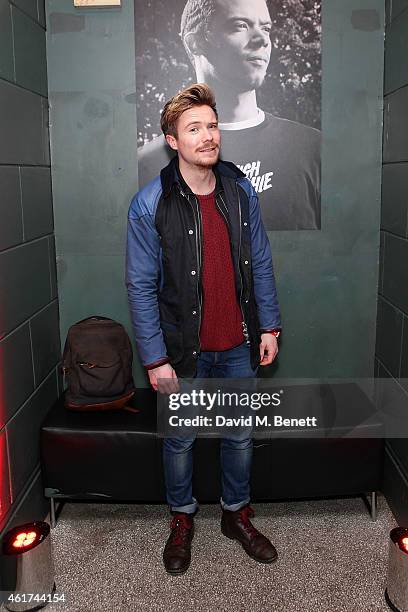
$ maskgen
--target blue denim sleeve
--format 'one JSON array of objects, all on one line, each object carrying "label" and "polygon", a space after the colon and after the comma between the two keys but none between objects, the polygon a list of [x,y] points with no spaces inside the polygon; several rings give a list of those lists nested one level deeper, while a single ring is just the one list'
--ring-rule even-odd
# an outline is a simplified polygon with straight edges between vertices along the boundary
[{"label": "blue denim sleeve", "polygon": [[259,203],[257,195],[251,184],[247,181],[249,184],[249,199],[252,259],[252,267],[255,299],[257,304],[258,314],[260,325],[260,329],[277,329],[281,328],[281,320],[274,273],[273,266],[272,255],[269,241],[261,217]]},{"label": "blue denim sleeve", "polygon": [[161,330],[158,301],[158,295],[160,278],[160,239],[151,213],[146,211],[140,203],[134,200],[129,211],[128,220],[126,262],[126,283],[132,323],[137,347],[142,363],[146,366],[167,357],[166,348]]}]

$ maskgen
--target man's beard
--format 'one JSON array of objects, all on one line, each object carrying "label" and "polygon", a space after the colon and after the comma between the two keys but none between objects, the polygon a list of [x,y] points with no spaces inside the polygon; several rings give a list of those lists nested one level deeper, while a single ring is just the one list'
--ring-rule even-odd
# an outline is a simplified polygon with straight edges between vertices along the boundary
[{"label": "man's beard", "polygon": [[201,159],[197,160],[196,165],[198,167],[204,168],[208,168],[213,166],[218,162],[220,155],[220,148],[218,145],[217,150],[217,155],[215,159],[210,160],[206,161]]}]

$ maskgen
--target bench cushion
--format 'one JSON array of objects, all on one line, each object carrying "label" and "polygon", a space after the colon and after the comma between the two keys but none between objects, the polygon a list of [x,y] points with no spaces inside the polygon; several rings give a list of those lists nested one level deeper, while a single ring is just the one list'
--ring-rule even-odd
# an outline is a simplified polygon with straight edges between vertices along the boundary
[{"label": "bench cushion", "polygon": [[[45,495],[51,497],[77,499],[123,500],[139,502],[165,502],[165,495],[160,438],[156,434],[156,395],[151,389],[137,389],[132,405],[140,412],[115,411],[80,413],[66,410],[62,398],[52,407],[43,424],[41,434],[41,459]],[[365,395],[354,385],[330,385],[330,389],[320,390],[316,396],[329,403],[321,404],[320,409],[330,427],[328,437],[302,438],[282,438],[274,436],[254,440],[254,449],[251,490],[253,501],[270,501],[278,499],[356,494],[381,489],[383,441],[379,436],[382,426]],[[197,438],[194,451],[194,495],[202,502],[218,501],[220,497],[219,441],[214,438]],[[345,406],[355,406],[359,413],[353,417],[353,426],[347,419]]]}]

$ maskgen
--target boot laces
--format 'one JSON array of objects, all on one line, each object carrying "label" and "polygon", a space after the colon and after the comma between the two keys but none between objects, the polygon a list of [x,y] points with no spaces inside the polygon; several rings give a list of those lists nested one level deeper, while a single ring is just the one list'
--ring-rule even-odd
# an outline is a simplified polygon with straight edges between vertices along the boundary
[{"label": "boot laces", "polygon": [[183,514],[176,514],[173,518],[171,522],[170,527],[172,531],[171,538],[171,543],[175,545],[180,545],[184,544],[188,534],[189,529],[191,529],[191,523],[189,519]]},{"label": "boot laces", "polygon": [[253,510],[250,506],[246,506],[240,510],[241,520],[245,530],[250,537],[255,537],[260,533],[252,524],[250,519],[255,514]]}]

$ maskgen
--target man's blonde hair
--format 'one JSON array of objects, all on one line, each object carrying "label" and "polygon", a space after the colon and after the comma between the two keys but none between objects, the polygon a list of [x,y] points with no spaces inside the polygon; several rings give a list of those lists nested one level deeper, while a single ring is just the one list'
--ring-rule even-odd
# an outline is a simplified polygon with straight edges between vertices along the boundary
[{"label": "man's blonde hair", "polygon": [[168,134],[177,138],[177,121],[183,112],[196,106],[201,106],[206,105],[211,107],[218,120],[218,114],[216,108],[215,96],[210,88],[205,84],[194,84],[180,92],[167,101],[164,107],[161,117],[161,128],[165,136]]}]

